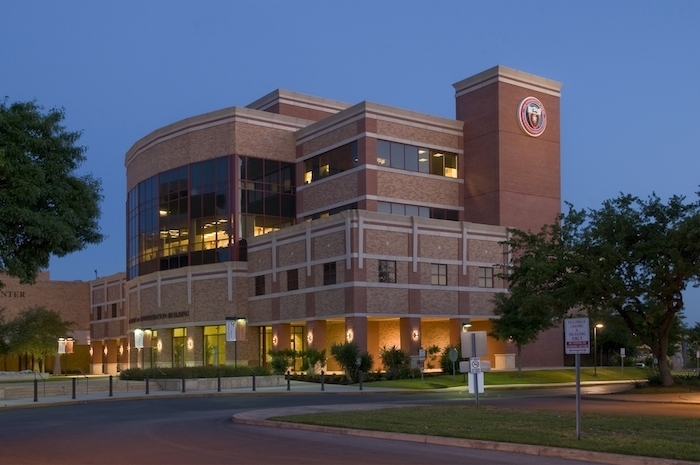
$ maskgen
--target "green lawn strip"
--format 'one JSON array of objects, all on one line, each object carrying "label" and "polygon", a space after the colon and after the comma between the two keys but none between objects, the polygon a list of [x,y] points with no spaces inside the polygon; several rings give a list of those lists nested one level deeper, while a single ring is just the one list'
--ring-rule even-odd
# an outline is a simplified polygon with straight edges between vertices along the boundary
[{"label": "green lawn strip", "polygon": [[[485,386],[493,386],[517,384],[528,385],[536,384],[571,383],[575,382],[575,369],[543,370],[528,370],[522,372],[522,377],[518,377],[518,372],[488,372],[484,374]],[[422,382],[419,377],[407,379],[367,382],[366,385],[372,387],[384,387],[410,389],[435,389],[459,386],[464,386],[466,383],[464,374],[450,375],[441,375],[426,374]],[[646,372],[642,369],[627,367],[622,375],[620,368],[598,368],[598,376],[594,376],[593,368],[587,367],[581,370],[581,382],[592,381],[638,380],[646,379]]]},{"label": "green lawn strip", "polygon": [[697,420],[688,418],[599,414],[582,414],[582,439],[577,441],[575,413],[569,412],[524,410],[482,406],[423,406],[391,409],[298,415],[272,418],[274,420],[336,427],[484,440],[569,448],[603,452],[693,461],[700,461],[700,445],[697,440]]}]

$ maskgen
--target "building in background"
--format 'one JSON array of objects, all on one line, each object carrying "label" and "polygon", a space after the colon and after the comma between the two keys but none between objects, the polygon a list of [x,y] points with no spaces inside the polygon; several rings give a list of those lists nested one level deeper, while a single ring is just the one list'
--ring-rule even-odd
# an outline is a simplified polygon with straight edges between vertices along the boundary
[{"label": "building in background", "polygon": [[[455,345],[467,320],[477,329],[489,330],[492,313],[491,297],[505,288],[495,275],[508,256],[501,243],[507,236],[507,227],[535,230],[553,221],[561,209],[559,102],[561,83],[499,66],[455,84],[456,119],[448,119],[369,102],[351,104],[282,90],[275,91],[245,107],[232,107],[186,119],[154,131],[134,144],[127,154],[127,272],[91,283],[92,368],[114,371],[119,363],[134,366],[169,366],[265,363],[269,349],[329,349],[332,344],[353,341],[377,357],[381,347],[397,346],[416,356],[420,347]],[[562,331],[552,329],[524,349],[524,366],[563,366]],[[516,351],[510,344],[489,341],[489,358],[497,369]],[[226,322],[234,320],[238,326],[238,341],[226,343]]]}]

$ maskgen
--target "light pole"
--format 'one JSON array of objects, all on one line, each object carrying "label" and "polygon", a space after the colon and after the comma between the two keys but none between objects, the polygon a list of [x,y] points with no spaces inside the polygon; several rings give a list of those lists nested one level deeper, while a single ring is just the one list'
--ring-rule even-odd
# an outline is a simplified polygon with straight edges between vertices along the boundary
[{"label": "light pole", "polygon": [[[603,324],[599,323],[594,326],[594,376],[598,377],[597,376],[597,331],[598,329],[603,327]],[[601,353],[601,357],[602,359],[602,355]],[[602,365],[602,360],[601,363]]]}]

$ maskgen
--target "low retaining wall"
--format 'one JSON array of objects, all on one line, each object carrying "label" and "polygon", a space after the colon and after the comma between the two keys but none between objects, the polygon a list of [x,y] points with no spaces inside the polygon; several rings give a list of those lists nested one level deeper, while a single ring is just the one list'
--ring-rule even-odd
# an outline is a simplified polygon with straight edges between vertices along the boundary
[{"label": "low retaining wall", "polygon": [[[208,390],[216,390],[218,387],[218,378],[201,378],[199,379],[185,379],[185,391]],[[221,378],[221,390],[232,389],[252,388],[252,375],[245,377],[237,377]],[[274,375],[272,376],[260,376],[256,377],[256,387],[271,387],[282,386],[286,384],[285,375]],[[161,390],[168,391],[178,391],[182,390],[182,379],[153,379],[151,382],[158,385]]]}]

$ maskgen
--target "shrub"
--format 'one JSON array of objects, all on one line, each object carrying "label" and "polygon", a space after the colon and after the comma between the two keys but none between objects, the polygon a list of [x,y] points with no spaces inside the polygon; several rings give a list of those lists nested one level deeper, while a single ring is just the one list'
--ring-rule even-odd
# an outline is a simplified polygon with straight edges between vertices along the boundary
[{"label": "shrub", "polygon": [[134,369],[122,370],[120,373],[120,379],[125,380],[134,380],[138,381],[145,380],[147,374],[150,379],[179,379],[184,376],[186,379],[209,378],[217,378],[219,375],[223,377],[239,377],[250,376],[254,373],[260,376],[270,375],[270,371],[265,367],[237,366],[228,365],[224,366],[188,367],[160,368]]},{"label": "shrub", "polygon": [[282,350],[271,350],[267,353],[271,356],[271,367],[274,374],[280,375],[284,374],[294,365],[294,361],[297,354],[294,350],[288,349],[284,349]]},{"label": "shrub", "polygon": [[311,348],[301,352],[299,354],[302,358],[302,365],[301,369],[308,372],[308,374],[313,374],[317,373],[317,368],[320,370],[326,363],[327,359],[326,354],[326,350],[324,349],[320,351],[316,349]]},{"label": "shrub", "polygon": [[395,346],[388,348],[385,346],[380,349],[380,357],[386,372],[386,377],[388,380],[399,379],[402,373],[405,369],[410,367],[410,358],[408,354]]},{"label": "shrub", "polygon": [[[456,374],[460,373],[459,368],[459,361],[462,360],[460,347],[448,345],[444,349],[440,358],[440,364],[442,372],[446,374]],[[449,351],[454,348],[458,351],[458,358],[454,365],[454,373],[453,370],[453,362],[449,358]]]},{"label": "shrub", "polygon": [[[333,344],[331,347],[331,354],[345,372],[347,379],[354,383],[358,378],[358,371],[368,372],[371,368],[373,363],[373,359],[372,355],[366,352],[360,355],[359,349],[353,341],[341,344]],[[360,363],[359,368],[356,363],[359,357]]]}]

